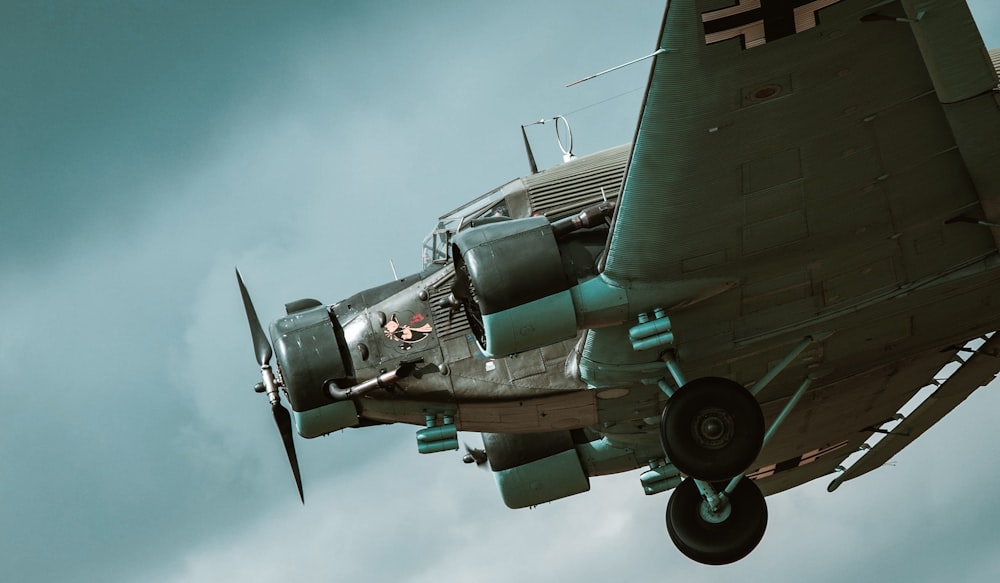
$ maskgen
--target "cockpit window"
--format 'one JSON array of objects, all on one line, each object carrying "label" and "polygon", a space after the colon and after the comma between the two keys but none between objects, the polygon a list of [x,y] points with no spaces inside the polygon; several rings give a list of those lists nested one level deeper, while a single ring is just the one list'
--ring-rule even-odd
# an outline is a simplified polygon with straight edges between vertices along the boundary
[{"label": "cockpit window", "polygon": [[479,219],[506,217],[510,216],[506,200],[502,198],[498,203],[484,212],[475,218]]},{"label": "cockpit window", "polygon": [[457,230],[460,223],[460,219],[448,219],[440,222],[435,229],[424,239],[422,253],[422,263],[425,268],[433,263],[446,263],[450,257],[450,241],[451,237]]},{"label": "cockpit window", "polygon": [[435,231],[425,238],[423,246],[422,262],[425,267],[432,263],[439,262],[446,262],[449,256],[448,248],[448,244],[450,237],[450,233],[446,231]]},{"label": "cockpit window", "polygon": [[444,216],[432,232],[423,240],[422,257],[423,266],[426,267],[433,263],[445,264],[450,258],[450,238],[472,220],[501,217],[509,217],[510,213],[505,196],[504,187],[498,187]]}]

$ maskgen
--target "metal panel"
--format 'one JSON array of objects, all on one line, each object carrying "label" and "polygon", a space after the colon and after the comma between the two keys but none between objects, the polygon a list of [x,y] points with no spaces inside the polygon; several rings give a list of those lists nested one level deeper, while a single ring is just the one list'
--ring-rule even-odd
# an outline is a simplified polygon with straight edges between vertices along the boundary
[{"label": "metal panel", "polygon": [[570,214],[602,201],[602,187],[608,199],[616,199],[619,193],[630,147],[629,145],[623,145],[560,165],[523,179],[528,188],[532,213],[546,216],[551,219]]},{"label": "metal panel", "polygon": [[461,430],[466,431],[517,433],[528,433],[580,428],[594,425],[598,422],[594,391],[577,391],[561,395],[505,402],[463,403],[459,406],[456,423]]}]

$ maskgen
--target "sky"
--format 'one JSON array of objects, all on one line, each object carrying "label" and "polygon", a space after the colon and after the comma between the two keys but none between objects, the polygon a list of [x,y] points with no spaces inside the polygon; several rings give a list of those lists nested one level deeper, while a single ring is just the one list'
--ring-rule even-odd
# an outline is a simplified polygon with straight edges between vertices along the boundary
[{"label": "sky", "polygon": [[[391,260],[401,274],[419,270],[420,243],[439,215],[528,171],[518,126],[562,113],[570,116],[578,155],[631,140],[647,72],[642,64],[566,89],[565,83],[649,53],[655,46],[663,2],[430,2],[94,1],[5,0],[0,4],[0,365],[6,397],[0,410],[0,563],[6,580],[130,582],[337,580],[424,582],[444,580],[733,580],[822,582],[865,579],[985,581],[1000,578],[1000,507],[991,491],[1000,478],[994,416],[1000,408],[1000,386],[982,389],[889,465],[828,495],[826,478],[769,499],[769,533],[751,557],[725,568],[696,565],[673,550],[662,521],[667,495],[643,496],[636,472],[592,480],[592,492],[528,510],[506,510],[488,472],[461,463],[459,453],[417,455],[413,426],[355,429],[297,444],[307,502],[300,504],[265,397],[250,390],[259,377],[233,271],[239,265],[263,321],[281,316],[283,303],[308,296],[330,303],[392,279]],[[1000,47],[1000,6],[988,0],[970,2],[989,47]],[[528,128],[540,167],[553,166],[561,159],[550,124]]]}]

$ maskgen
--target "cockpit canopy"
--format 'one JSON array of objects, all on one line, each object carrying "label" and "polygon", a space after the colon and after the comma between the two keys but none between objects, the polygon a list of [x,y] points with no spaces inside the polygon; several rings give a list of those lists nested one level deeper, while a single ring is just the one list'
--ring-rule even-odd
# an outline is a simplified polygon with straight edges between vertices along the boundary
[{"label": "cockpit canopy", "polygon": [[425,268],[434,263],[443,264],[450,260],[451,237],[460,230],[476,220],[503,217],[512,217],[508,198],[519,193],[523,196],[524,188],[522,181],[518,179],[485,194],[471,202],[441,217],[436,227],[423,241],[422,263]]}]

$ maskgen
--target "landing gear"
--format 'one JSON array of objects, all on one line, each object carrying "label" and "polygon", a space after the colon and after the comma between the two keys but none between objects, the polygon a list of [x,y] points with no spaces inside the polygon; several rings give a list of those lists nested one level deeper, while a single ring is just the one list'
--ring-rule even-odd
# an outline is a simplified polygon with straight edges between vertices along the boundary
[{"label": "landing gear", "polygon": [[682,473],[697,479],[709,482],[727,481],[734,476],[742,475],[760,453],[764,436],[764,421],[761,409],[755,397],[741,385],[729,379],[713,377],[703,377],[686,383],[669,400],[662,414],[660,427],[662,444],[667,458]]},{"label": "landing gear", "polygon": [[716,565],[728,564],[740,560],[752,551],[762,539],[767,523],[767,509],[764,497],[754,482],[745,478],[739,481],[726,502],[715,511],[702,495],[695,480],[687,477],[673,492],[666,508],[666,525],[670,538],[681,552],[688,557],[703,564]]},{"label": "landing gear", "polygon": [[[814,377],[806,376],[765,434],[763,415],[756,396],[809,345],[829,335],[806,336],[782,359],[773,366],[748,390],[738,383],[724,378],[704,377],[688,382],[671,354],[664,356],[666,368],[678,388],[675,392],[664,378],[657,382],[669,399],[661,415],[660,436],[666,459],[675,470],[688,476],[673,492],[666,509],[666,525],[670,538],[681,552],[693,560],[706,564],[719,565],[738,561],[751,552],[761,541],[767,524],[767,510],[763,495],[755,483],[745,477],[745,473],[811,385]],[[636,346],[636,341],[670,327],[664,316],[656,320],[643,322],[628,331],[635,350],[645,349],[646,345]]]},{"label": "landing gear", "polygon": [[704,377],[686,383],[671,396],[661,416],[661,440],[667,458],[681,472],[689,476],[674,490],[666,509],[666,526],[671,539],[680,551],[691,559],[705,564],[718,565],[735,562],[750,553],[762,539],[767,524],[767,510],[764,498],[757,486],[749,478],[731,479],[744,473],[759,454],[764,440],[764,423],[762,411],[755,397],[740,384],[724,378]]}]

